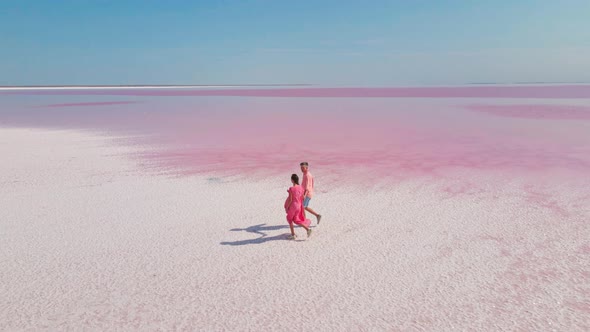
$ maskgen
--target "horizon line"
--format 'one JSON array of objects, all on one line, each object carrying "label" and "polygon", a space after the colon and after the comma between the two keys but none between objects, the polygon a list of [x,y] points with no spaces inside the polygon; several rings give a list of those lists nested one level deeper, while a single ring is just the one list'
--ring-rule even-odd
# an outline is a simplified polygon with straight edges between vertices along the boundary
[{"label": "horizon line", "polygon": [[212,88],[229,88],[252,87],[311,87],[316,89],[329,88],[421,88],[444,87],[465,87],[488,86],[492,85],[517,86],[527,85],[532,86],[536,86],[583,85],[590,84],[590,82],[472,82],[463,84],[427,85],[388,85],[366,86],[336,85],[331,86],[305,83],[287,84],[228,84],[206,85],[111,85],[41,85],[19,86],[4,86],[0,85],[0,91],[19,90],[79,90],[102,89],[127,89],[131,90],[136,89],[189,89]]},{"label": "horizon line", "polygon": [[227,87],[278,87],[301,86],[312,86],[312,84],[228,84],[206,85],[185,85],[171,84],[157,85],[153,84],[135,85],[129,84],[131,85],[19,85],[12,86],[4,85],[0,85],[0,90],[17,90],[40,89],[87,89],[91,88],[112,89],[136,89],[140,88],[144,89],[155,88],[204,88]]}]

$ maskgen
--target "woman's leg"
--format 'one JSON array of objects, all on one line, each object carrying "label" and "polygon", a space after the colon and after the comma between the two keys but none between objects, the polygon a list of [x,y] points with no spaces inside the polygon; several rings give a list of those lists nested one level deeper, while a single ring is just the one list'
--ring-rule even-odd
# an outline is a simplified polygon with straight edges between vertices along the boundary
[{"label": "woman's leg", "polygon": [[310,236],[312,231],[311,228],[308,227],[304,225],[300,225],[301,227],[305,229],[308,237]]},{"label": "woman's leg", "polygon": [[292,237],[293,236],[295,236],[294,228],[293,223],[294,222],[289,222],[290,229]]}]

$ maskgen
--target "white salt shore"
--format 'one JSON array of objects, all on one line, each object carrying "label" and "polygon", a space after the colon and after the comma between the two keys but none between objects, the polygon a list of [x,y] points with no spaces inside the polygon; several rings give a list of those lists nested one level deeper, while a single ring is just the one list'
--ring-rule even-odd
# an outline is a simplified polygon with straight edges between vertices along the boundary
[{"label": "white salt shore", "polygon": [[128,157],[138,148],[117,146],[111,138],[83,132],[0,128],[0,331],[39,330],[127,330],[264,331],[442,331],[475,330],[586,331],[590,329],[590,210],[566,192],[556,192],[548,204],[533,204],[518,182],[452,197],[442,190],[446,181],[409,181],[398,185],[359,189],[341,182],[321,188],[321,170],[314,170],[320,188],[311,205],[324,215],[321,223],[307,241],[301,228],[297,229],[300,241],[285,240],[289,231],[282,208],[290,175],[258,181],[208,175],[174,178],[149,174],[138,167],[137,160]]}]

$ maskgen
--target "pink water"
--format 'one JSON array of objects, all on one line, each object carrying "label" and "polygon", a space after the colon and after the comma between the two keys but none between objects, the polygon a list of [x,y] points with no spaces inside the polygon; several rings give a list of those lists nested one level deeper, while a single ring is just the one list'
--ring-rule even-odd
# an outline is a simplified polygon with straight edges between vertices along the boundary
[{"label": "pink water", "polygon": [[[378,286],[386,280],[385,292],[394,288],[400,256],[408,261],[415,279],[425,283],[427,291],[418,296],[399,299],[399,290],[375,298],[396,298],[407,311],[406,317],[417,320],[416,326],[438,327],[438,313],[452,312],[447,319],[455,324],[460,316],[471,319],[457,326],[477,326],[478,318],[520,323],[524,330],[587,330],[589,307],[590,203],[590,85],[528,86],[410,88],[207,89],[73,90],[0,91],[0,127],[64,128],[99,131],[119,136],[130,135],[135,138],[122,140],[120,144],[141,144],[148,148],[145,153],[131,156],[148,170],[179,176],[216,173],[247,176],[251,180],[261,176],[284,175],[286,183],[301,161],[308,161],[319,184],[319,198],[340,199],[325,192],[353,183],[384,188],[391,199],[381,201],[383,205],[369,206],[373,217],[325,221],[333,229],[317,242],[323,246],[332,240],[332,249],[352,245],[335,258],[321,249],[341,274],[326,273],[329,278],[316,278],[322,267],[315,258],[304,261],[313,281],[360,286],[354,290],[383,292]],[[439,188],[435,195],[424,189],[402,195],[389,185],[402,182]],[[353,203],[341,208],[356,213],[369,197],[362,191],[350,191]],[[358,291],[339,295],[329,305],[343,298],[365,307],[375,297],[369,292],[358,302]],[[349,232],[359,226],[367,231],[374,227],[375,236],[355,237]],[[406,239],[413,244],[432,243],[432,248],[403,251]],[[372,265],[375,259],[391,269],[385,275]],[[243,250],[237,256],[241,263],[257,255]],[[359,283],[350,283],[352,270],[364,276]],[[448,298],[466,305],[447,310]],[[442,213],[424,218],[421,209]],[[389,313],[387,304],[378,308],[376,313]],[[279,211],[285,195],[282,189],[278,201]],[[233,222],[248,222],[239,214]],[[427,266],[436,271],[422,276]],[[381,216],[379,210],[398,212]],[[384,243],[363,246],[376,239]],[[433,262],[423,259],[432,251]],[[258,209],[258,202],[243,205]],[[198,228],[198,215],[191,227]],[[458,299],[448,294],[464,294]],[[391,319],[404,319],[391,313]],[[488,268],[476,270],[480,263]],[[346,312],[339,308],[328,312]],[[405,205],[395,199],[405,198]],[[335,209],[325,213],[336,215]]]},{"label": "pink water", "polygon": [[309,161],[315,168],[335,177],[346,176],[355,172],[355,179],[407,178],[417,176],[439,176],[446,173],[469,170],[498,172],[515,176],[536,174],[545,179],[551,174],[575,178],[586,177],[590,172],[590,85],[559,85],[555,86],[495,86],[473,87],[383,88],[163,89],[120,89],[0,91],[0,126],[16,126],[91,129],[120,134],[141,134],[143,138],[137,143],[158,145],[157,149],[142,156],[147,165],[155,166],[180,175],[214,171],[236,174],[293,172],[301,160]]}]

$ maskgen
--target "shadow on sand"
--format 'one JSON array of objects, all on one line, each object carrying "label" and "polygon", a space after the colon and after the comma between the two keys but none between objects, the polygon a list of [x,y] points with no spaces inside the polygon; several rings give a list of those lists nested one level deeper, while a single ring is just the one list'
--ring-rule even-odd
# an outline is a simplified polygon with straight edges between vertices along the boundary
[{"label": "shadow on sand", "polygon": [[272,231],[284,229],[289,229],[289,225],[282,225],[266,226],[266,224],[259,224],[244,228],[234,228],[229,231],[243,231],[259,235],[260,236],[252,239],[244,240],[229,242],[220,242],[221,245],[228,245],[235,246],[253,244],[259,244],[264,243],[269,241],[282,240],[287,240],[289,233],[274,236],[270,236],[264,231]]}]

